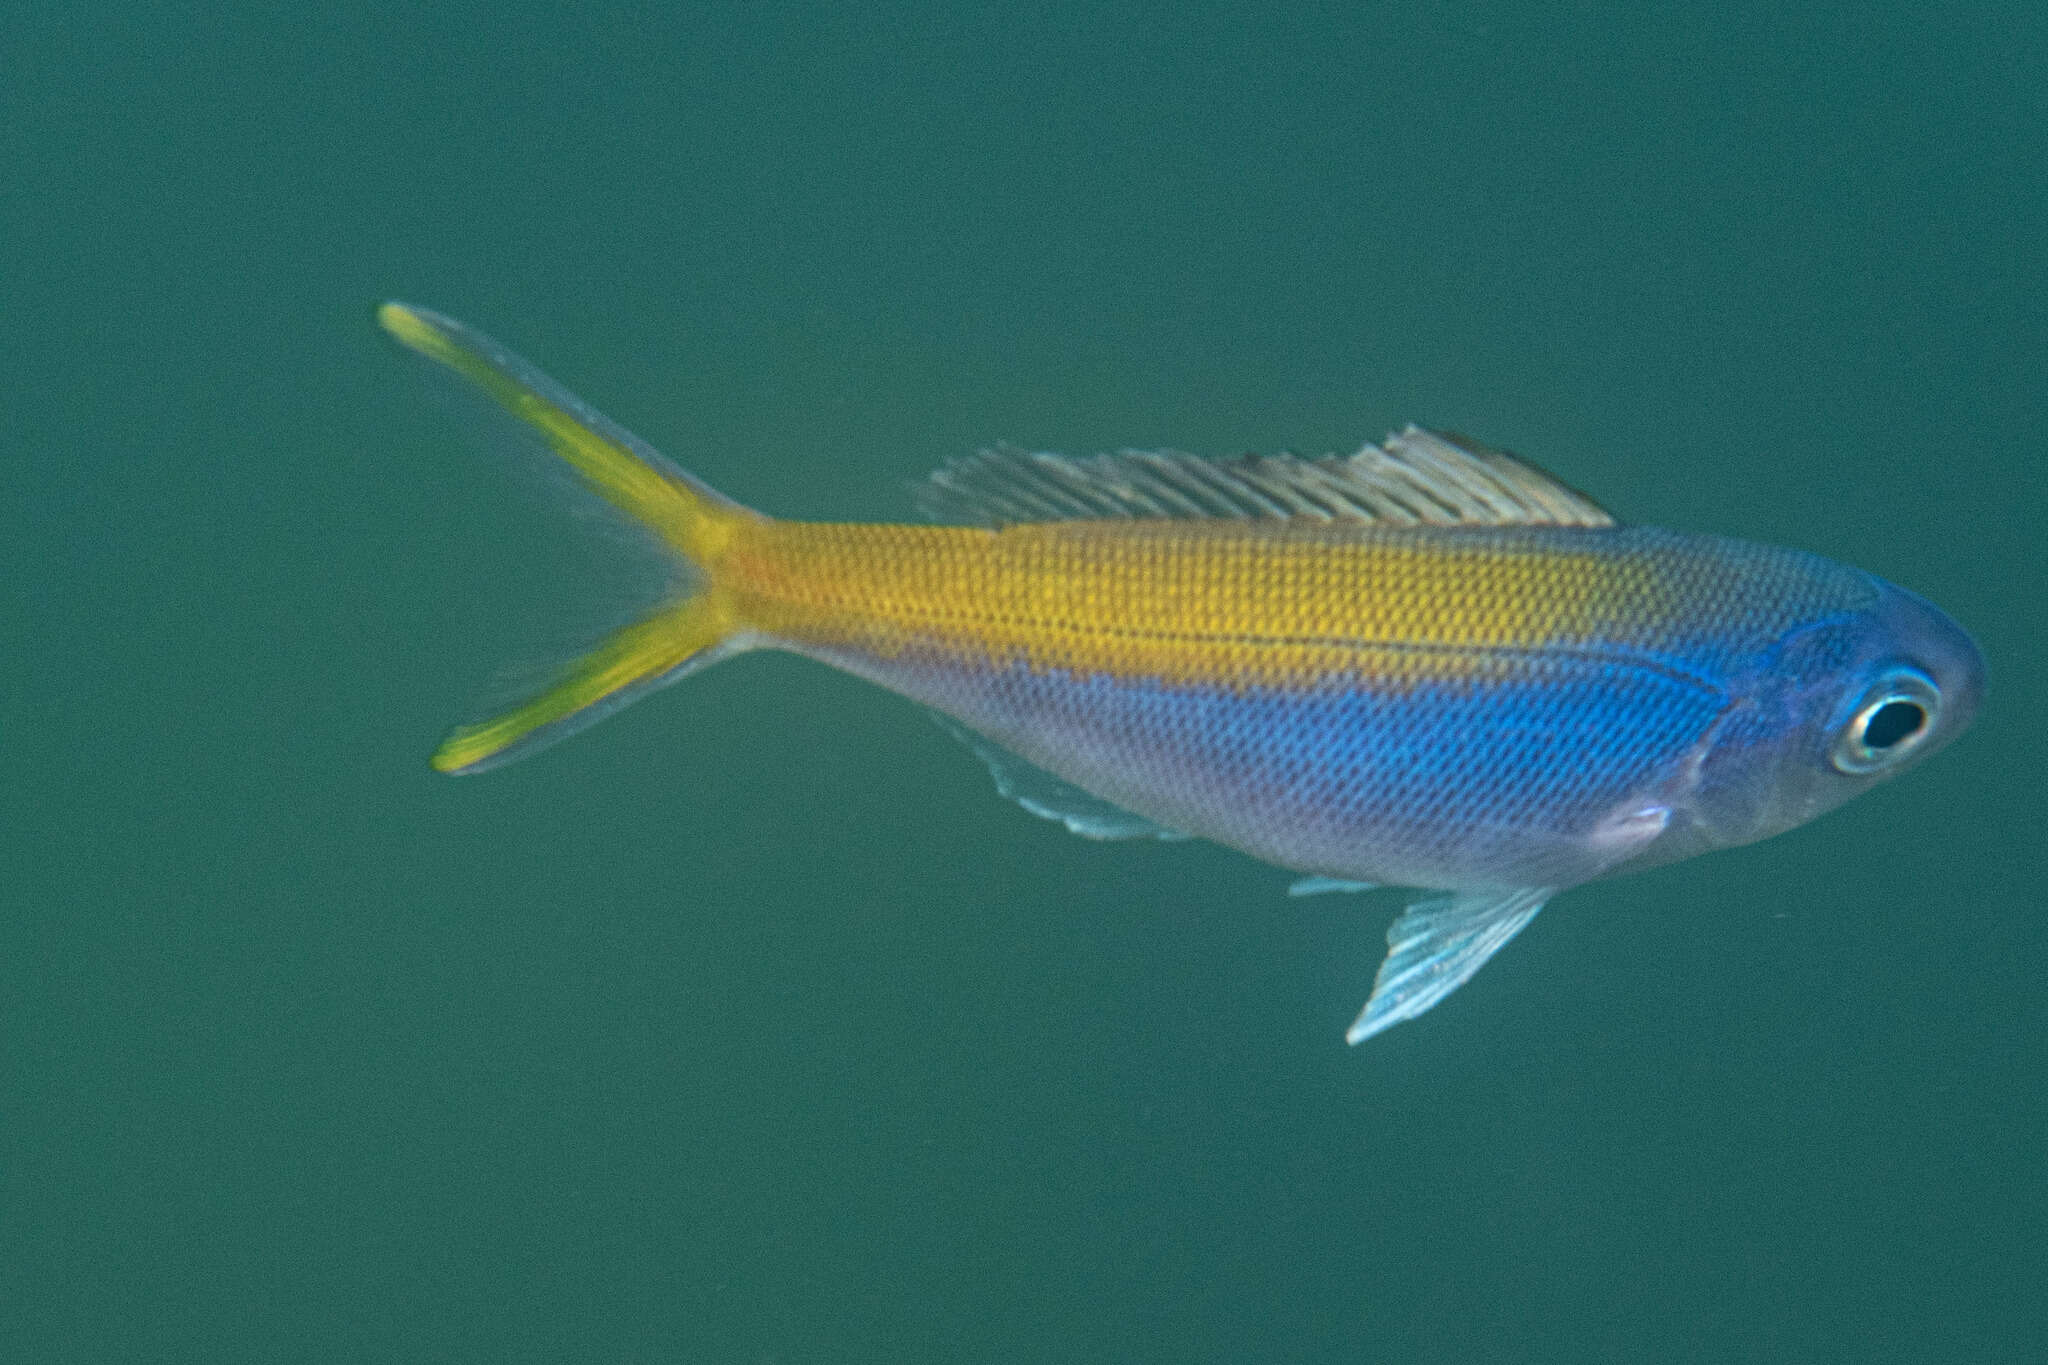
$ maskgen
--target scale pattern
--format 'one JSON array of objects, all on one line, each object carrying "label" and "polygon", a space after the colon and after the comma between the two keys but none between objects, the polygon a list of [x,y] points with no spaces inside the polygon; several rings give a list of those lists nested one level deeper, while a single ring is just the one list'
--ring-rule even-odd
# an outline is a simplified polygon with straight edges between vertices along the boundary
[{"label": "scale pattern", "polygon": [[737,542],[721,569],[736,612],[773,642],[816,656],[936,707],[1070,781],[1163,824],[1294,868],[1373,881],[1438,886],[1569,884],[1600,871],[1590,831],[1681,764],[1725,708],[1730,680],[1752,668],[1790,626],[1867,604],[1875,591],[1868,577],[1804,554],[1639,528],[1391,528],[1264,522],[1103,522],[1032,524],[1002,530],[768,523]]}]

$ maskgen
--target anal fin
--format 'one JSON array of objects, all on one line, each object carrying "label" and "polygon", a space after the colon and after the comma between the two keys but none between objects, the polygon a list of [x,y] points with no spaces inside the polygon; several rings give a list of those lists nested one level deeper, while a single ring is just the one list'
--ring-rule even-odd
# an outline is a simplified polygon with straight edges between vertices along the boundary
[{"label": "anal fin", "polygon": [[1371,996],[1345,1036],[1354,1045],[1399,1022],[1418,1017],[1470,979],[1480,966],[1528,924],[1552,893],[1552,888],[1528,888],[1503,891],[1465,892],[1418,902],[1406,908],[1388,929],[1389,951],[1377,974]]},{"label": "anal fin", "polygon": [[1379,884],[1317,875],[1300,877],[1288,887],[1289,897],[1299,897],[1329,893],[1361,893],[1377,889]]},{"label": "anal fin", "polygon": [[986,763],[1000,793],[1041,818],[1059,821],[1078,836],[1100,840],[1151,838],[1173,840],[1191,837],[1129,811],[1051,773],[941,713],[933,711],[933,719]]}]

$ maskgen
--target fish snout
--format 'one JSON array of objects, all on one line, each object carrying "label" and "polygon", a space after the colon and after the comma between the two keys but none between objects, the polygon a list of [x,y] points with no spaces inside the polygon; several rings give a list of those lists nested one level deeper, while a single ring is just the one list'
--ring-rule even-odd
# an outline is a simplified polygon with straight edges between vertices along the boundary
[{"label": "fish snout", "polygon": [[1973,723],[1985,694],[1986,664],[1973,638],[1944,611],[1909,591],[1886,584],[1878,615],[1880,633],[1885,645],[1884,661],[1839,728],[1832,753],[1836,768],[1852,775],[1888,773],[1933,754],[1961,735]]}]

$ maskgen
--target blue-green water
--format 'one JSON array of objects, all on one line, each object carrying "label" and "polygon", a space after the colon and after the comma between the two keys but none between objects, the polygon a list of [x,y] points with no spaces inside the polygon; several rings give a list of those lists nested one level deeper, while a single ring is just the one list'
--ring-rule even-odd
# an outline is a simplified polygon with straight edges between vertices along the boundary
[{"label": "blue-green water", "polygon": [[[2042,919],[2048,317],[2048,20],[2032,5],[1451,5],[1404,6],[568,7],[9,7],[0,52],[0,335],[5,335],[0,843],[0,1352],[8,1360],[2028,1361],[2048,1358],[2048,932]],[[491,329],[734,496],[776,513],[887,519],[925,467],[995,439],[1059,448],[1346,449],[1408,419],[1446,424],[1529,453],[1629,518],[1806,546],[1924,592],[1978,633],[1994,678],[1979,728],[1929,766],[1784,839],[1572,893],[1443,1009],[1351,1051],[1340,1040],[1370,981],[1393,899],[1284,898],[1285,875],[1209,847],[1087,845],[998,801],[980,769],[902,702],[785,657],[753,656],[706,674],[525,765],[453,782],[423,761],[499,670],[586,628],[620,590],[603,547],[474,450],[370,322],[373,302],[395,294]]]}]

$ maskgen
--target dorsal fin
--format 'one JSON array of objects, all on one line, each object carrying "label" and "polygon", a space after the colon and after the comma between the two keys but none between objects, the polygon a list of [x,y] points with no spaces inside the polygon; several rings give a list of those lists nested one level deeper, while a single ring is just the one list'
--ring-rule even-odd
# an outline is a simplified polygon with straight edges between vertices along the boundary
[{"label": "dorsal fin", "polygon": [[1352,455],[1306,458],[1288,454],[1209,459],[1172,451],[1127,451],[1079,458],[1003,447],[949,462],[917,487],[920,508],[936,520],[993,526],[1061,520],[1195,518],[1284,519],[1405,525],[1538,525],[1592,527],[1613,525],[1612,517],[1590,500],[1527,462],[1469,439],[1412,426]]}]

